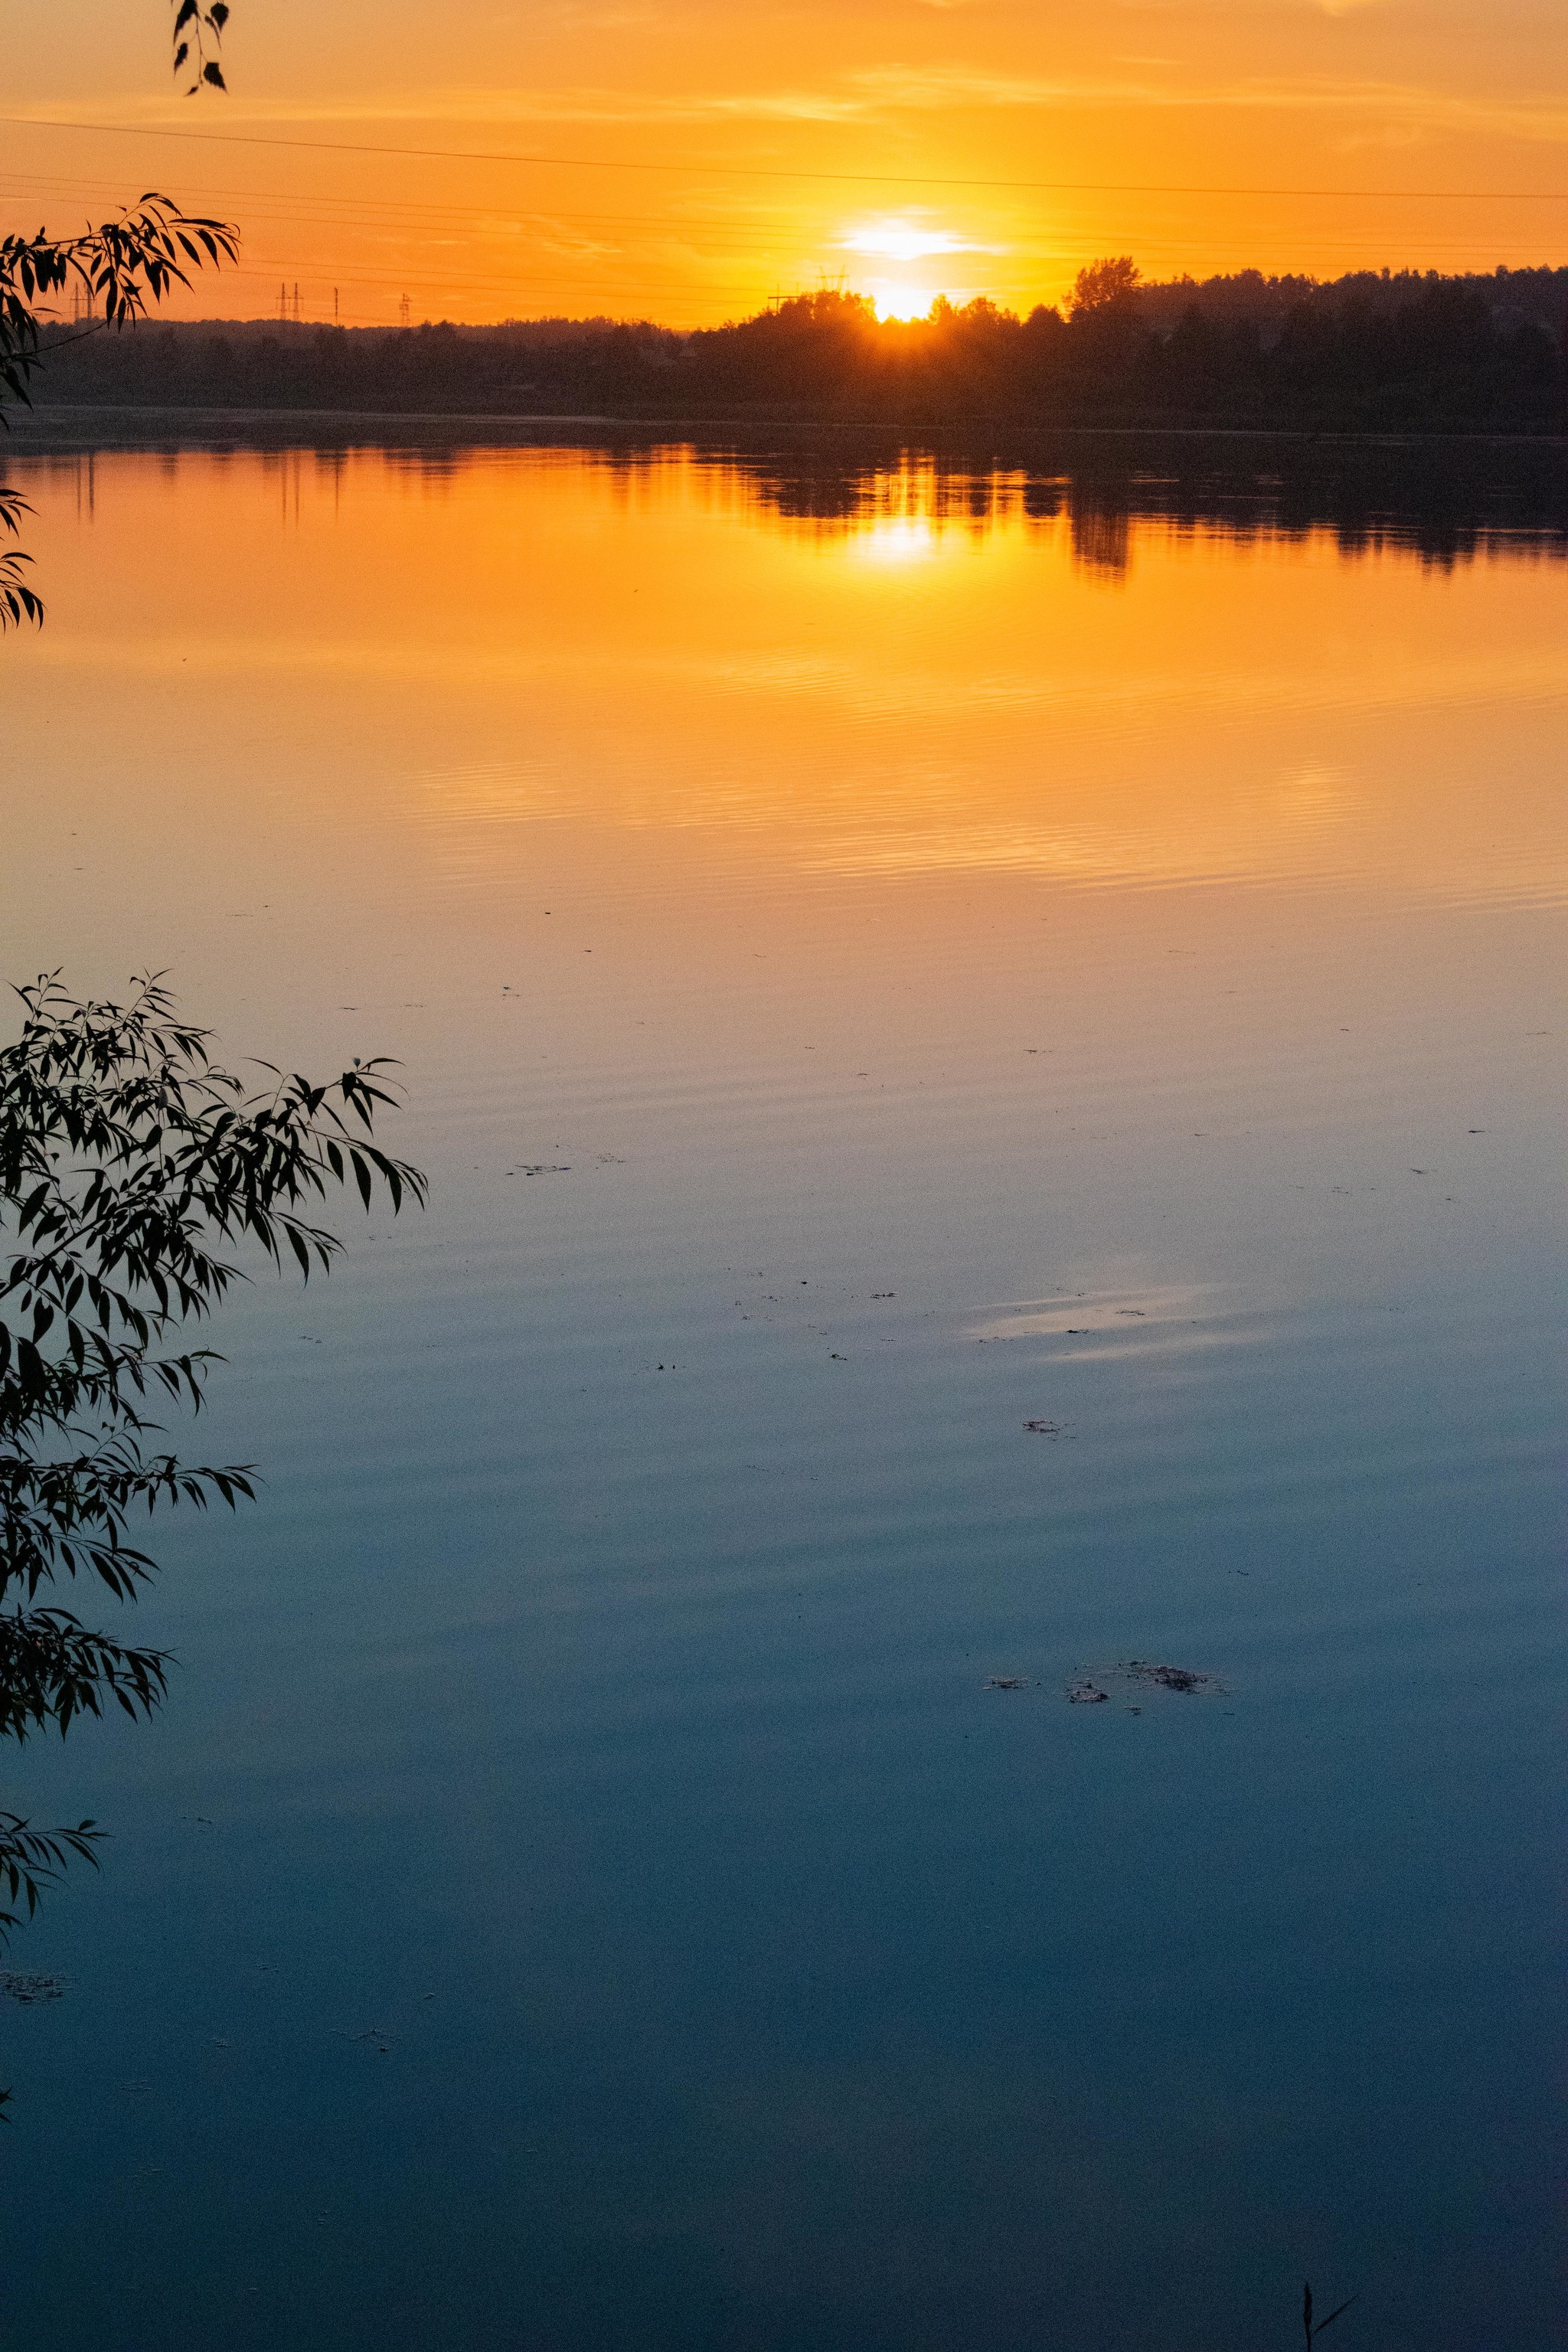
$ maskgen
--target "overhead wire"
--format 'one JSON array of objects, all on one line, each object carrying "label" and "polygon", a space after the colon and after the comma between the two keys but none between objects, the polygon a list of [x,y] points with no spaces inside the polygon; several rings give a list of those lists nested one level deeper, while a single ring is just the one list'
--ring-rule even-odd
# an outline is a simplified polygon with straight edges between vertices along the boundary
[{"label": "overhead wire", "polygon": [[[190,198],[225,203],[298,205],[309,208],[353,208],[373,217],[348,222],[348,226],[397,226],[404,217],[419,226],[421,215],[433,215],[435,226],[449,221],[484,221],[504,215],[507,219],[557,221],[608,226],[660,228],[668,232],[710,233],[709,225],[701,219],[669,214],[581,212],[552,206],[518,206],[511,205],[444,205],[426,200],[410,204],[377,198],[286,191],[234,189],[195,186],[189,192]],[[0,172],[0,194],[8,193],[13,183],[19,189],[96,190],[112,195],[122,194],[123,182],[93,181],[76,175],[52,175]]]},{"label": "overhead wire", "polygon": [[544,154],[514,150],[500,151],[388,145],[377,142],[288,139],[272,135],[178,130],[165,126],[79,122],[31,116],[0,115],[0,125],[68,131],[86,135],[114,135],[286,150],[298,152],[348,153],[408,160],[440,160],[533,168],[595,169],[889,186],[963,187],[1038,192],[1172,195],[1256,199],[1500,202],[1568,202],[1568,191],[1442,190],[1285,187],[1252,184],[1117,183],[958,175],[852,172],[703,161],[700,163]]},{"label": "overhead wire", "polygon": [[[756,274],[743,286],[704,278],[695,284],[689,272],[712,262],[745,257],[763,277],[803,266],[798,254],[787,259],[776,247],[785,236],[797,245],[804,233],[798,222],[786,225],[763,217],[749,231],[742,220],[693,217],[687,214],[586,212],[561,207],[451,203],[273,190],[193,190],[192,198],[245,206],[250,216],[288,231],[310,228],[402,232],[416,246],[438,230],[487,223],[521,232],[537,247],[552,226],[631,231],[647,243],[679,246],[686,257],[687,277],[666,278],[640,267],[635,285],[602,274],[607,266],[637,267],[631,252],[563,252],[549,259],[536,251],[527,256],[533,269],[480,276],[453,272],[406,254],[397,262],[351,264],[339,257],[248,256],[236,274],[244,278],[269,278],[272,272],[313,276],[338,288],[395,286],[419,292],[427,289],[507,299],[531,289],[561,289],[577,272],[589,300],[630,297],[638,302],[725,298],[756,301],[760,297]],[[475,160],[471,151],[384,150],[343,142],[263,141],[215,132],[187,133],[152,128],[145,135],[237,144],[281,145],[306,151],[448,154],[454,159]],[[97,189],[119,194],[120,184],[57,174],[0,173],[0,200],[19,201],[18,191]],[[1178,265],[1184,257],[1212,248],[1212,239],[1143,235],[1139,241],[1145,255]],[[1007,248],[974,247],[971,274],[985,275],[982,257],[987,253],[1031,254],[1036,260],[1068,258],[1059,245],[1019,241],[1016,236]],[[1318,252],[1353,261],[1370,248],[1372,238],[1317,236],[1312,242]],[[1492,249],[1479,237],[1434,242],[1424,237],[1423,251],[1473,257]],[[1127,193],[1182,194],[1258,194],[1263,191],[1156,189],[1150,184]],[[953,182],[954,185],[1003,187],[1069,186],[1076,184]],[[992,278],[986,289],[993,299],[1009,302],[1026,299]],[[1370,191],[1279,191],[1273,194],[1363,196]],[[39,124],[46,128],[110,129],[132,136],[130,127]],[[810,179],[858,175],[769,174]],[[289,207],[280,212],[256,211],[257,205]],[[36,119],[0,117],[0,121],[31,122]],[[1285,267],[1300,267],[1300,254],[1292,254]],[[857,264],[863,272],[869,257],[860,253]],[[1109,184],[1092,184],[1101,193],[1113,193]],[[583,159],[505,158],[537,162]],[[1468,192],[1492,199],[1501,192]],[[1256,263],[1267,265],[1267,252],[1255,255]]]},{"label": "overhead wire", "polygon": [[[400,204],[380,199],[277,191],[199,187],[190,191],[191,198],[253,206],[280,205],[300,209],[274,215],[251,209],[251,218],[272,218],[282,226],[404,227],[414,231],[464,223],[535,223],[637,229],[693,246],[733,245],[733,249],[769,262],[776,257],[760,242],[770,234],[800,237],[801,228],[763,223],[748,233],[738,221],[718,222],[663,214],[582,212],[553,207]],[[37,190],[121,192],[121,183],[89,181],[79,177],[0,172],[0,202]],[[1145,250],[1175,254],[1198,248],[1210,240],[1166,236],[1143,239]],[[1336,251],[1353,251],[1367,239],[1317,236],[1314,242]],[[1483,239],[1474,236],[1459,241],[1445,238],[1437,249],[1458,251],[1482,249]],[[944,260],[972,251],[977,258],[998,250],[978,243],[956,247]],[[858,253],[862,263],[868,257],[862,248],[834,247]],[[1016,236],[1005,250],[1019,251]],[[319,265],[329,272],[335,265],[329,261]]]}]

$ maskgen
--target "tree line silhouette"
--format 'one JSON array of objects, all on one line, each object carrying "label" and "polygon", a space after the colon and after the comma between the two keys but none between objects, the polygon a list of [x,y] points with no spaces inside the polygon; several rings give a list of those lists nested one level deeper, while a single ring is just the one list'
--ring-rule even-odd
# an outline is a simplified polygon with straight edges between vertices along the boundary
[{"label": "tree line silhouette", "polygon": [[1500,269],[1489,276],[1361,272],[1327,283],[1248,271],[1208,279],[1145,284],[1125,257],[1086,267],[1070,302],[1018,316],[982,297],[961,307],[940,298],[923,319],[879,320],[868,298],[832,288],[789,297],[741,321],[686,334],[646,321],[559,318],[476,327],[444,321],[408,329],[346,328],[279,321],[143,323],[121,336],[46,329],[34,398],[40,404],[685,418],[741,417],[934,424],[986,420],[1349,432],[1559,433],[1568,428],[1568,268]]}]

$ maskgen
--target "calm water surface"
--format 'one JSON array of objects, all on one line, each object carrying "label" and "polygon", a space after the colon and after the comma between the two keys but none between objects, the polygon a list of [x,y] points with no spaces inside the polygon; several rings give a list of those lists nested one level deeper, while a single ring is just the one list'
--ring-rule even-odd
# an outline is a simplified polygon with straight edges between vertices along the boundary
[{"label": "calm water surface", "polygon": [[[259,1284],[231,1317],[205,1454],[263,1464],[264,1500],[236,1523],[173,1526],[168,1577],[139,1623],[184,1664],[156,1726],[26,1752],[5,1801],[113,1828],[105,1875],[77,1874],[13,1954],[74,1980],[64,2001],[5,2013],[6,2342],[60,2352],[1130,2352],[1293,2346],[1307,2274],[1346,2352],[1545,2352],[1552,1813],[1555,1113],[1568,588],[1561,536],[1500,526],[1437,547],[1387,517],[1352,530],[1085,499],[1048,479],[901,463],[816,487],[723,455],[559,448],[20,457],[49,627],[5,648],[4,970],[109,992],[159,966],[226,1047],[321,1070],[393,1052],[410,1087],[393,1140],[434,1176],[427,1215],[362,1228],[330,1284]],[[1068,1681],[1136,1657],[1205,1672],[1223,1690],[1068,1705]]]}]

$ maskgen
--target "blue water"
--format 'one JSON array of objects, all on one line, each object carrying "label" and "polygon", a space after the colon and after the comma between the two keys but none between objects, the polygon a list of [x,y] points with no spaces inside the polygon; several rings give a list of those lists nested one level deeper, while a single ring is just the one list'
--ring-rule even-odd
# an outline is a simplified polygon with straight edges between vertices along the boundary
[{"label": "blue water", "polygon": [[[9,1769],[5,1802],[110,1827],[103,1874],[76,1873],[7,1957],[69,1979],[59,2001],[1,2009],[7,2343],[63,2352],[928,2352],[1294,2345],[1305,2276],[1345,2352],[1542,2352],[1553,2340],[1550,2202],[1556,1750],[1556,916],[1568,578],[1527,541],[1456,566],[1131,518],[1130,562],[1110,579],[1016,517],[868,588],[847,572],[859,527],[781,520],[731,465],[669,455],[629,499],[594,454],[511,452],[426,478],[367,456],[279,520],[276,462],[100,458],[89,511],[68,467],[23,464],[53,605],[44,638],[9,648],[16,758],[3,905],[7,966],[106,988],[155,960],[225,1046],[333,1068],[350,1050],[399,1054],[409,1099],[391,1139],[433,1176],[424,1217],[341,1219],[349,1255],[308,1293],[262,1278],[214,1336],[231,1360],[188,1450],[262,1465],[262,1501],[232,1522],[169,1523],[166,1578],[136,1622],[182,1664],[153,1727],[89,1727]],[[138,586],[150,523],[187,514],[222,562],[185,597]],[[1046,613],[1080,645],[1072,684],[1029,700]],[[389,584],[429,567],[428,660]],[[1116,1675],[1132,1658],[1212,1677],[1185,1696]]]}]

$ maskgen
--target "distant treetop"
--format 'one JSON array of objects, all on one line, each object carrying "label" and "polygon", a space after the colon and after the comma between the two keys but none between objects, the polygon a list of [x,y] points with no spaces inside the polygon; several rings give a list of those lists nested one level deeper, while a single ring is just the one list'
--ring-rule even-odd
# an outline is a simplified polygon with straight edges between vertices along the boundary
[{"label": "distant treetop", "polygon": [[1142,281],[1142,270],[1131,256],[1099,258],[1082,267],[1078,273],[1069,304],[1069,316],[1075,318],[1101,312],[1128,304]]}]

